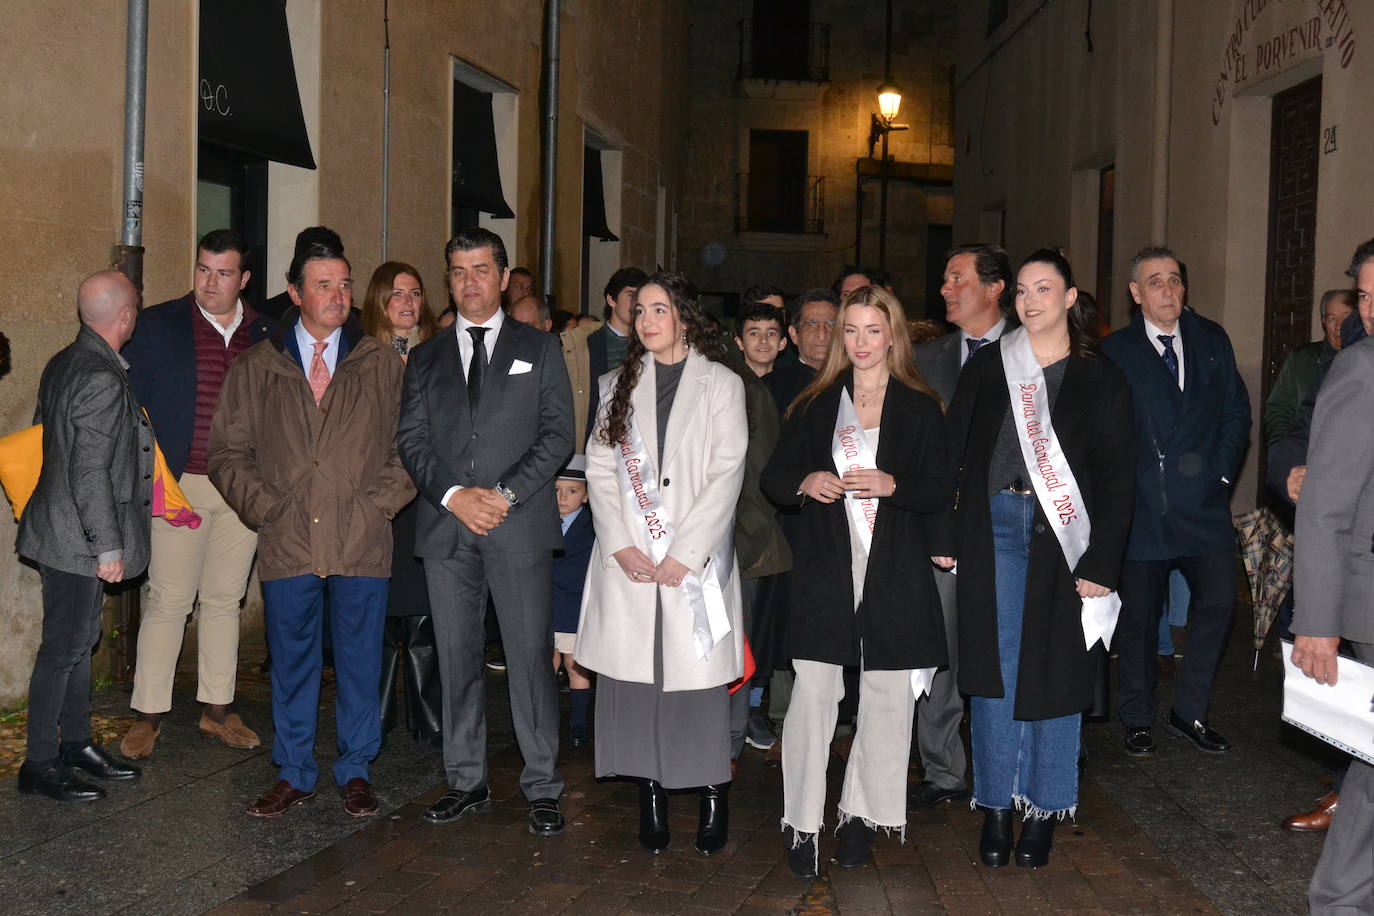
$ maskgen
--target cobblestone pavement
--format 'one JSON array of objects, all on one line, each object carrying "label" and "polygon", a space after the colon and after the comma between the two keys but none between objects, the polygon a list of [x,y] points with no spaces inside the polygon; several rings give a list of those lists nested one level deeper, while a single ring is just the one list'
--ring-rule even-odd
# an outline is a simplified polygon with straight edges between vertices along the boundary
[{"label": "cobblestone pavement", "polygon": [[[110,800],[88,806],[64,806],[0,790],[0,911],[32,913],[486,912],[595,913],[933,912],[1305,913],[1305,886],[1320,850],[1321,837],[1286,834],[1275,825],[1322,793],[1334,754],[1279,721],[1278,665],[1267,648],[1255,672],[1243,617],[1219,678],[1212,720],[1235,744],[1227,756],[1209,757],[1159,731],[1160,751],[1153,761],[1127,758],[1116,722],[1087,725],[1087,761],[1077,822],[1059,828],[1052,865],[1041,870],[983,868],[975,862],[980,815],[960,805],[912,815],[906,844],[880,836],[874,867],[849,871],[825,864],[834,836],[822,840],[822,879],[810,883],[790,877],[778,828],[782,775],[747,749],[731,798],[731,845],[710,860],[694,853],[695,797],[673,796],[673,846],[658,858],[641,852],[636,844],[636,794],[631,784],[593,780],[590,749],[565,753],[567,831],[556,840],[528,835],[502,675],[489,676],[494,808],[474,819],[443,826],[425,825],[418,816],[443,789],[439,756],[395,730],[373,770],[383,813],[363,823],[346,816],[327,778],[334,744],[326,689],[317,756],[325,773],[316,799],[269,823],[246,818],[242,809],[276,779],[268,751],[237,752],[196,735],[192,685],[178,685],[178,702],[141,782],[111,787]],[[241,676],[239,710],[271,743],[266,677]],[[127,694],[109,690],[97,703],[107,713],[127,713]],[[844,764],[832,758],[831,814]]]}]

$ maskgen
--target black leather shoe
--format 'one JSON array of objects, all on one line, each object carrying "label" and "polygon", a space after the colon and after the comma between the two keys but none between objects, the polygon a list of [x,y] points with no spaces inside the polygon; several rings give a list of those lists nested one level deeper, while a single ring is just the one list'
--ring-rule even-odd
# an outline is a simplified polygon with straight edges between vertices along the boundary
[{"label": "black leather shoe", "polygon": [[1133,756],[1152,756],[1155,752],[1155,742],[1150,728],[1129,728],[1125,743],[1126,754]]},{"label": "black leather shoe", "polygon": [[705,856],[711,856],[721,851],[726,846],[728,839],[728,797],[730,782],[718,785],[701,787],[699,799],[699,825],[695,846],[696,851]]},{"label": "black leather shoe", "polygon": [[872,859],[872,846],[876,833],[874,829],[866,825],[861,819],[853,818],[843,825],[838,832],[839,846],[832,861],[844,868],[856,868],[868,865]]},{"label": "black leather shoe", "polygon": [[[817,878],[817,839],[815,834],[801,836],[789,826],[784,829],[784,837],[788,852],[789,869],[795,878]],[[799,841],[799,836],[807,837]]]},{"label": "black leather shoe", "polygon": [[428,809],[422,817],[427,822],[439,824],[452,822],[470,814],[474,814],[490,807],[491,799],[488,787],[484,785],[472,790],[461,790],[451,789]]},{"label": "black leather shoe", "polygon": [[948,788],[942,788],[929,781],[923,780],[908,795],[908,810],[913,811],[930,809],[941,803],[965,801],[969,798],[969,792],[967,788],[952,789]]},{"label": "black leather shoe", "polygon": [[141,770],[129,764],[118,761],[114,758],[98,744],[90,743],[75,747],[60,745],[61,764],[82,771],[97,778],[111,780],[135,780],[141,777]]},{"label": "black leather shoe", "polygon": [[979,854],[981,862],[987,866],[996,868],[1005,866],[1009,863],[1012,847],[1012,811],[1008,809],[995,810],[987,809],[979,845]]},{"label": "black leather shoe", "polygon": [[1202,751],[1215,754],[1226,753],[1230,748],[1229,742],[1206,722],[1195,720],[1190,724],[1171,710],[1166,726],[1171,735],[1188,738]]},{"label": "black leather shoe", "polygon": [[639,841],[642,848],[651,853],[656,855],[668,848],[670,841],[668,821],[668,796],[662,786],[654,780],[642,779],[639,783],[639,803],[640,807],[639,830]]},{"label": "black leather shoe", "polygon": [[1033,817],[1025,821],[1015,847],[1017,866],[1035,868],[1046,866],[1049,861],[1056,821],[1055,817],[1040,818]]},{"label": "black leather shoe", "polygon": [[530,806],[529,819],[529,832],[535,836],[552,837],[561,834],[565,826],[565,820],[561,812],[558,800],[553,798],[541,798],[533,801]]},{"label": "black leather shoe", "polygon": [[40,794],[61,802],[88,802],[103,799],[107,795],[103,789],[79,780],[73,770],[59,763],[39,765],[26,761],[19,770],[17,784],[18,791],[25,794]]}]

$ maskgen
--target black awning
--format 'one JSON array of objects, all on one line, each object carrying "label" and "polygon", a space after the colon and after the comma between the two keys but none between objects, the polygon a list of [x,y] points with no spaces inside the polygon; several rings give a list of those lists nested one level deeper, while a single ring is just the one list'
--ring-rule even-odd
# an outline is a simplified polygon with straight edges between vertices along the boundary
[{"label": "black awning", "polygon": [[618,237],[608,229],[604,193],[604,185],[600,150],[590,147],[584,147],[583,227],[584,235],[593,237],[606,241],[619,241]]},{"label": "black awning", "polygon": [[302,112],[283,0],[201,0],[199,32],[199,139],[278,162],[310,169],[316,168]]},{"label": "black awning", "polygon": [[510,218],[515,215],[505,200],[501,180],[495,136],[491,93],[481,91],[458,81],[454,81],[452,200],[453,206],[471,208],[499,218]]}]

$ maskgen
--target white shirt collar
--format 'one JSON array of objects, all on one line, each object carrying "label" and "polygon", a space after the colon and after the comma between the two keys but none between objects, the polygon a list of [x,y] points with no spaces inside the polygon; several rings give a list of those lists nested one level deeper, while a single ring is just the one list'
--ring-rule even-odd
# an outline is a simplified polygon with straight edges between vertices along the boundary
[{"label": "white shirt collar", "polygon": [[[315,338],[306,330],[299,318],[294,327],[295,335],[302,362],[303,368],[308,376],[310,364],[313,360]],[[336,329],[324,340],[328,344],[321,355],[332,378],[335,372],[337,363],[342,330],[342,326]]]},{"label": "white shirt collar", "polygon": [[466,332],[469,327],[484,327],[495,333],[490,333],[484,337],[484,342],[489,350],[493,342],[504,322],[505,314],[504,309],[498,308],[490,318],[480,323],[472,322],[459,312],[454,323],[455,333],[461,341],[471,342],[471,336]]},{"label": "white shirt collar", "polygon": [[998,320],[982,337],[976,338],[961,328],[959,332],[960,336],[960,365],[969,358],[970,354],[968,350],[967,341],[981,339],[989,343],[1000,339],[1006,328],[1006,320],[1004,316]]},{"label": "white shirt collar", "polygon": [[573,523],[583,510],[584,506],[580,506],[572,513],[560,518],[562,528],[562,532],[565,536]]},{"label": "white shirt collar", "polygon": [[228,327],[221,325],[218,319],[196,301],[196,306],[202,315],[223,337],[226,347],[230,345],[233,335],[241,325],[244,317],[244,308],[241,298],[236,303],[234,319]]},{"label": "white shirt collar", "polygon": [[1174,347],[1181,345],[1180,322],[1176,322],[1172,331],[1166,332],[1142,316],[1147,335],[1152,343],[1161,351],[1163,346],[1158,340],[1158,335],[1168,334],[1174,337]]}]

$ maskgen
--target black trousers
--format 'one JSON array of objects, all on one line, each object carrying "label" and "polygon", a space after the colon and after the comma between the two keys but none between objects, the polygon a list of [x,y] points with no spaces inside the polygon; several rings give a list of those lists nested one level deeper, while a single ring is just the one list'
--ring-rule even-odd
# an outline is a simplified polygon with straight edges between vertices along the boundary
[{"label": "black trousers", "polygon": [[63,744],[78,746],[91,742],[91,655],[100,639],[103,582],[98,578],[61,571],[40,564],[43,605],[42,636],[31,677],[28,698],[27,759],[37,765],[55,762],[59,754],[59,732]]},{"label": "black trousers", "polygon": [[1119,680],[1119,714],[1126,727],[1152,727],[1157,709],[1154,693],[1158,678],[1157,643],[1158,626],[1167,595],[1168,576],[1173,567],[1182,570],[1192,594],[1186,631],[1186,651],[1175,682],[1174,711],[1187,722],[1206,721],[1212,686],[1230,632],[1237,588],[1234,549],[1206,554],[1159,561],[1125,561],[1121,571],[1120,592],[1123,603],[1117,629]]}]

